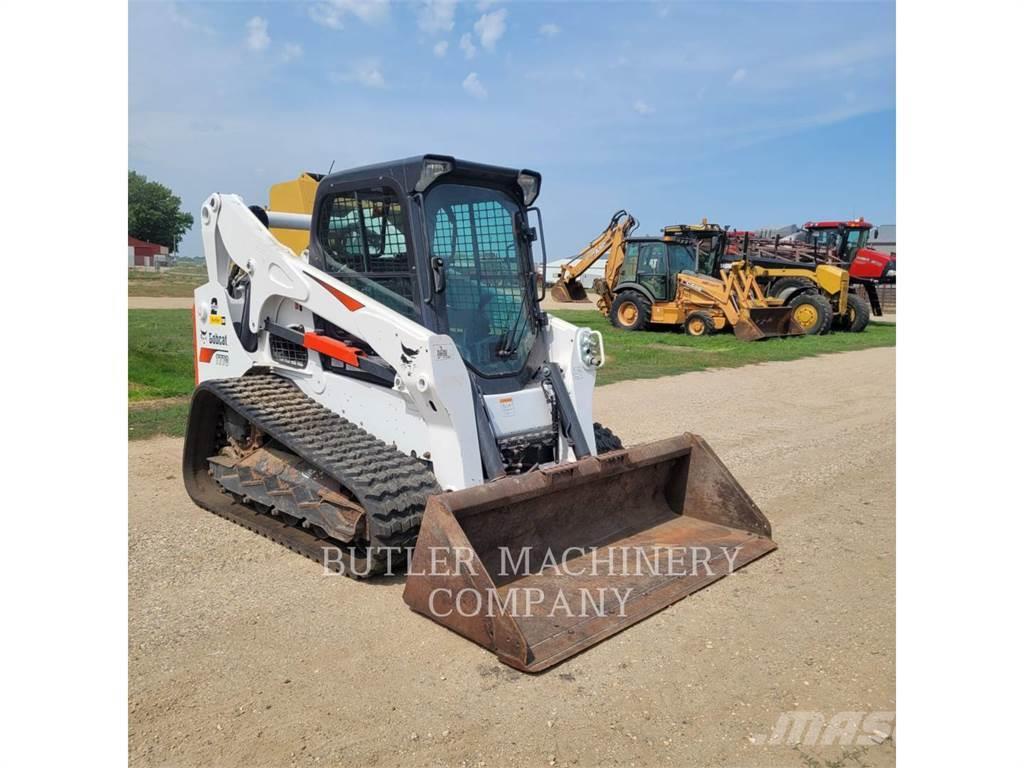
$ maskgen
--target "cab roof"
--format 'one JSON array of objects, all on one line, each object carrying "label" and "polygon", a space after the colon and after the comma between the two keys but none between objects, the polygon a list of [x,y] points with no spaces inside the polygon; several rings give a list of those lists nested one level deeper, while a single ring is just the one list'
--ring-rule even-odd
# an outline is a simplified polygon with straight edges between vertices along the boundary
[{"label": "cab roof", "polygon": [[536,171],[485,164],[456,158],[452,156],[440,154],[423,154],[402,159],[361,166],[332,173],[323,178],[322,184],[328,187],[338,184],[356,181],[370,181],[388,179],[396,181],[407,191],[412,191],[420,178],[424,163],[428,159],[446,161],[452,164],[451,176],[470,176],[504,184],[515,186],[520,173],[525,171],[538,177],[538,188],[541,175]]},{"label": "cab roof", "polygon": [[837,220],[827,221],[809,221],[804,224],[804,229],[835,229],[841,227],[845,227],[851,229],[869,229],[874,226],[862,217],[855,220],[841,221]]}]

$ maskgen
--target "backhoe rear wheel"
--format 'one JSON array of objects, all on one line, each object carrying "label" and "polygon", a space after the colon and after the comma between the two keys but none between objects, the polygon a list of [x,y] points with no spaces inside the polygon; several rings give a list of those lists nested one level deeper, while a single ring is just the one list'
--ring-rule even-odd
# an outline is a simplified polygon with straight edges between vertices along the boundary
[{"label": "backhoe rear wheel", "polygon": [[854,333],[862,332],[868,325],[870,318],[871,310],[868,302],[856,294],[850,293],[847,298],[847,312],[840,320],[840,329]]},{"label": "backhoe rear wheel", "polygon": [[651,314],[651,305],[648,299],[639,292],[626,290],[619,294],[613,301],[610,314],[611,321],[615,326],[624,330],[642,330],[646,328],[650,320]]},{"label": "backhoe rear wheel", "polygon": [[712,318],[708,313],[701,311],[694,311],[689,314],[684,323],[684,329],[687,334],[695,337],[708,336],[714,333],[716,329]]},{"label": "backhoe rear wheel", "polygon": [[833,311],[829,302],[824,296],[815,292],[808,292],[799,295],[787,304],[793,309],[793,317],[804,330],[806,335],[815,335],[827,333],[832,328]]}]

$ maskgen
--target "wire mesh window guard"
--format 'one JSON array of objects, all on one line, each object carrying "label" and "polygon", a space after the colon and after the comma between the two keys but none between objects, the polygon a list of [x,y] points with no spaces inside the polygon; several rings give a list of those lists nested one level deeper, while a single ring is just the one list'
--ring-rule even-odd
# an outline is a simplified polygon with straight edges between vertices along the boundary
[{"label": "wire mesh window guard", "polygon": [[419,319],[419,313],[409,253],[406,242],[406,222],[398,196],[385,189],[376,188],[332,195],[324,201],[318,228],[318,238],[325,254],[327,272],[410,318]]},{"label": "wire mesh window guard", "polygon": [[536,333],[533,315],[527,305],[526,278],[515,226],[519,205],[504,192],[487,188],[448,184],[434,188],[427,198],[428,221],[430,225],[431,256],[443,259],[446,281],[444,296],[448,320],[448,331],[468,363],[480,373],[490,375],[519,371],[524,363]]}]

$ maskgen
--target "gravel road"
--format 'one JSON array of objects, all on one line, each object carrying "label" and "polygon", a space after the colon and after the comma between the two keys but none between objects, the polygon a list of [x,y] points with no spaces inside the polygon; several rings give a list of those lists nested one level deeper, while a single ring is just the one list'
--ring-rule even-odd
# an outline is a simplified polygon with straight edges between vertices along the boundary
[{"label": "gravel road", "polygon": [[129,445],[129,754],[132,765],[217,766],[340,765],[566,765],[875,766],[895,764],[893,741],[862,745],[758,744],[786,711],[820,712],[826,721],[838,714],[895,710],[895,349],[887,348],[611,385],[597,390],[597,417],[632,444],[689,430],[704,435],[771,520],[780,550],[540,676],[526,676],[507,668],[483,650],[406,609],[401,577],[366,584],[324,575],[319,566],[191,505],[178,475],[182,441],[162,438]]}]

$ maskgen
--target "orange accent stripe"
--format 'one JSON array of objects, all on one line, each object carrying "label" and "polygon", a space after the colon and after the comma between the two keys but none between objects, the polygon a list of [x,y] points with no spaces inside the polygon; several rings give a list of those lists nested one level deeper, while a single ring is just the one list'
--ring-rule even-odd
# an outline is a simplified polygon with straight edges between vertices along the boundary
[{"label": "orange accent stripe", "polygon": [[323,287],[344,305],[348,309],[353,312],[363,308],[363,304],[318,278],[314,277],[312,278]]},{"label": "orange accent stripe", "polygon": [[349,346],[340,341],[311,332],[305,332],[303,344],[309,349],[323,353],[333,358],[355,367],[359,366],[358,358],[359,350]]},{"label": "orange accent stripe", "polygon": [[213,348],[201,348],[199,351],[199,362],[205,363],[209,363],[211,361],[214,354],[217,350]]},{"label": "orange accent stripe", "polygon": [[199,382],[198,359],[198,340],[197,331],[196,310],[195,303],[193,303],[192,308],[193,349],[194,384],[197,386]]}]

